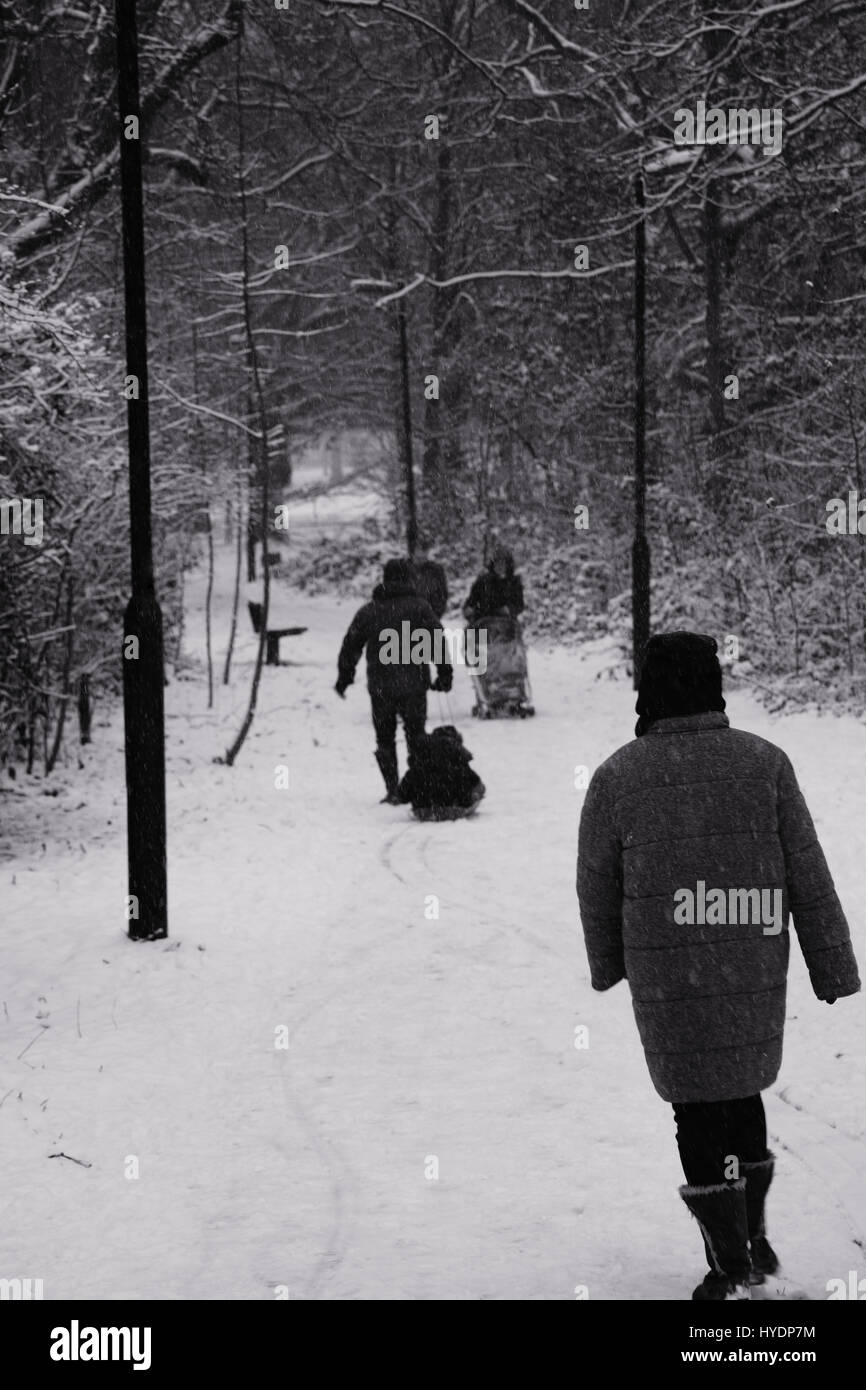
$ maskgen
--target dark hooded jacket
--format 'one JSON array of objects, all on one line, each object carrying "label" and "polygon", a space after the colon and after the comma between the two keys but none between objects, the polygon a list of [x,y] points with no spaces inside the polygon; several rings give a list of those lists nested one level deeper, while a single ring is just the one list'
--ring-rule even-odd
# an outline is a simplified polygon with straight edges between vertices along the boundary
[{"label": "dark hooded jacket", "polygon": [[410,802],[414,808],[447,807],[468,807],[479,798],[478,791],[484,789],[481,780],[470,766],[472,755],[463,745],[459,731],[452,726],[443,726],[432,731],[419,745],[411,759],[409,769],[402,779],[398,791],[401,801]]},{"label": "dark hooded jacket", "polygon": [[442,565],[430,559],[413,559],[412,566],[415,578],[416,590],[421,597],[426,599],[436,616],[441,619],[447,607],[448,601],[448,590],[446,574]]},{"label": "dark hooded jacket", "polygon": [[524,610],[524,595],[521,577],[514,572],[514,562],[510,552],[503,550],[503,554],[506,564],[506,574],[503,579],[494,571],[492,558],[487,567],[475,580],[463,609],[464,615],[471,624],[504,609],[513,617],[517,616]]},{"label": "dark hooded jacket", "polygon": [[[635,1016],[652,1081],[660,1095],[670,1102],[715,1101],[753,1095],[774,1083],[781,1064],[791,915],[816,995],[823,1000],[852,994],[861,988],[847,923],[790,760],[780,748],[756,736],[731,728],[723,710],[707,708],[707,701],[721,703],[721,675],[704,651],[696,656],[702,677],[690,685],[687,675],[696,652],[681,643],[675,652],[657,646],[644,663],[638,706],[640,735],[601,765],[591,779],[580,821],[577,888],[593,988],[604,990],[628,978]],[[675,895],[684,888],[698,893],[698,880],[726,896],[759,888],[781,893],[781,930],[768,932],[754,921],[678,924]],[[688,711],[694,702],[705,705],[702,712]]]},{"label": "dark hooded jacket", "polygon": [[430,686],[429,663],[409,660],[394,662],[380,659],[386,648],[384,634],[388,630],[402,636],[404,622],[413,640],[417,634],[426,632],[430,635],[432,651],[437,655],[434,644],[438,632],[442,661],[437,663],[437,681],[440,689],[450,690],[453,674],[442,626],[427,602],[416,593],[408,563],[400,578],[390,579],[376,586],[371,600],[356,613],[345,636],[338,658],[338,687],[344,689],[353,683],[356,667],[362,651],[366,650],[368,688],[371,693],[400,697],[426,691]]}]

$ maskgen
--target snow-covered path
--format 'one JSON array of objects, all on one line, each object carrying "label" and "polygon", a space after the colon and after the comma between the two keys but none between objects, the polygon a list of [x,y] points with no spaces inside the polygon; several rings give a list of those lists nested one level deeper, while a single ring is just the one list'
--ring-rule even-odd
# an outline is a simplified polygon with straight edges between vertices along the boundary
[{"label": "snow-covered path", "polygon": [[[701,1269],[700,1240],[681,1203],[672,1116],[649,1082],[624,984],[604,996],[590,991],[572,883],[581,792],[574,788],[575,765],[593,767],[632,734],[634,695],[626,682],[597,677],[606,660],[600,648],[531,652],[536,720],[476,725],[464,671],[451,702],[489,794],[473,821],[420,826],[401,808],[382,807],[362,672],[344,704],[332,693],[337,645],[356,604],[279,594],[274,607],[310,629],[283,649],[297,664],[264,671],[258,716],[235,768],[214,765],[240,722],[254,650],[244,611],[233,685],[208,714],[200,668],[168,687],[170,940],[136,945],[126,940],[121,720],[97,729],[84,771],[60,774],[58,796],[15,798],[28,849],[3,803],[9,846],[0,840],[4,964],[0,1008],[0,1277],[43,1277],[46,1298],[264,1298],[391,1299],[571,1299],[582,1284],[592,1299],[686,1298]],[[814,1000],[797,946],[793,949],[784,1071],[767,1101],[773,1147],[781,1160],[768,1218],[786,1264],[820,1297],[829,1279],[866,1271],[866,1088],[862,1077],[863,996],[828,1007]],[[863,823],[866,730],[853,720],[802,715],[774,721],[743,695],[729,699],[731,721],[775,739],[793,756],[865,963]],[[202,582],[191,581],[186,653],[200,656]],[[289,789],[275,787],[277,767],[289,767]],[[587,1027],[589,1047],[575,1048],[576,1026]],[[221,641],[226,629],[224,592],[216,626]]]}]

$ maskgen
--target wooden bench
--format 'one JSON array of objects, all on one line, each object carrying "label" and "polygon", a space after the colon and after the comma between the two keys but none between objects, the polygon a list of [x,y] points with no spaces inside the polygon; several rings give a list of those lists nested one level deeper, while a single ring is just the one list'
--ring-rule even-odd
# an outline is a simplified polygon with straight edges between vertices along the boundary
[{"label": "wooden bench", "polygon": [[[300,635],[308,630],[306,626],[298,626],[279,629],[268,629],[266,635],[266,665],[279,665],[279,642],[282,637]],[[254,631],[258,636],[261,632],[263,611],[262,604],[250,601],[248,606]]]}]

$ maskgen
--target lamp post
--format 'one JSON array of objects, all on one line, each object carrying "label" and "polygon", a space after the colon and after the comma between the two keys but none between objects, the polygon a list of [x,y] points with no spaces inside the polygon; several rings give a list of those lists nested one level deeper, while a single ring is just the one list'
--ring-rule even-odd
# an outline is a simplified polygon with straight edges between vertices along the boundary
[{"label": "lamp post", "polygon": [[125,611],[122,658],[127,799],[128,893],[126,908],[129,936],[135,940],[167,937],[166,842],[162,617],[155,591],[152,552],[144,239],[136,0],[116,0],[120,161],[126,333],[126,384],[129,461],[131,596]]}]

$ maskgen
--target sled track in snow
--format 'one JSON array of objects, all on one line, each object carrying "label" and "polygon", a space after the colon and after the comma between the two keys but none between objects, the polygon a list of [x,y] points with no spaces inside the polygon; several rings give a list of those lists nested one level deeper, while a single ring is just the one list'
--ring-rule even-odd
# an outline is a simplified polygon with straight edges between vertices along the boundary
[{"label": "sled track in snow", "polygon": [[[325,1245],[303,1278],[303,1297],[318,1300],[327,1289],[328,1278],[345,1262],[357,1207],[359,1183],[351,1163],[342,1146],[327,1133],[327,1119],[319,1119],[315,1112],[316,1098],[307,1094],[311,1083],[309,1070],[281,1069],[280,1081],[287,1114],[292,1115],[320,1159],[323,1171],[328,1175],[331,1209]],[[315,976],[313,966],[297,987],[306,1000],[302,1013],[293,1013],[290,1022],[291,1046],[311,1021],[357,984],[360,976],[377,973],[380,952],[390,953],[393,946],[405,933],[405,921],[397,909],[393,915],[393,926],[372,943],[368,941],[344,954],[334,972],[328,972],[329,987],[310,990],[306,987]],[[411,888],[411,883],[393,867],[392,857],[395,847],[412,827],[402,823],[387,834],[379,849],[378,859],[384,869],[405,888]],[[275,1146],[283,1152],[283,1147],[276,1138]]]},{"label": "sled track in snow", "polygon": [[406,887],[410,886],[407,880],[395,869],[391,860],[391,855],[395,845],[410,829],[410,825],[402,822],[383,842],[379,851],[379,861],[386,870],[402,884]]},{"label": "sled track in snow", "polygon": [[[477,899],[471,901],[464,896],[455,896],[449,888],[447,899],[449,904],[465,912],[469,918],[479,920],[492,927],[496,935],[472,946],[451,948],[459,955],[477,956],[479,945],[487,945],[499,938],[517,935],[536,950],[563,959],[562,953],[558,952],[551,943],[517,922],[504,924],[499,918],[499,913],[485,905],[495,900],[500,887],[489,871],[473,863],[472,876],[478,883]],[[420,831],[420,823],[412,821],[402,824],[387,837],[379,851],[379,859],[383,867],[405,887],[411,887],[413,883],[396,869],[391,861],[394,846],[416,828]],[[433,841],[433,833],[419,833],[417,840],[417,858],[423,873],[424,885],[434,883],[442,874],[442,868],[433,869],[427,860]]]},{"label": "sled track in snow", "polygon": [[849,1238],[860,1252],[866,1252],[866,1233],[861,1215],[854,1208],[855,1200],[860,1201],[866,1164],[866,1143],[788,1097],[787,1087],[772,1090],[771,1095],[785,1106],[783,1133],[772,1133],[771,1142],[809,1172],[819,1188],[827,1188],[827,1200],[840,1213],[849,1232]]},{"label": "sled track in snow", "polygon": [[[286,1109],[319,1158],[330,1192],[330,1209],[319,1251],[299,1282],[298,1295],[315,1300],[327,1295],[329,1278],[344,1264],[350,1246],[359,1200],[359,1179],[343,1146],[327,1133],[328,1115],[319,1116],[309,1068],[281,1069],[280,1081]],[[311,1020],[334,1004],[364,976],[376,975],[382,952],[389,953],[406,932],[405,916],[398,903],[387,906],[392,925],[373,941],[346,951],[328,972],[328,988],[315,988],[315,965],[296,986],[304,1002],[301,1014],[294,1013],[289,1021],[292,1046]],[[467,946],[451,944],[449,949],[457,955],[479,961],[493,945],[520,938],[528,948],[561,959],[561,953],[529,929],[506,918],[497,901],[503,889],[492,873],[473,864],[471,872],[477,894],[454,896],[449,887],[441,894],[443,903],[465,914],[468,923],[484,925],[484,935]],[[430,862],[434,850],[440,849],[444,838],[411,819],[385,830],[378,852],[379,865],[405,890],[418,893],[419,908],[425,892],[433,892],[447,873],[447,856],[434,867]],[[404,854],[403,873],[394,866],[397,853]],[[273,1139],[279,1151],[286,1151],[278,1138]]]},{"label": "sled track in snow", "polygon": [[866,1141],[863,1136],[855,1135],[839,1126],[835,1121],[828,1119],[800,1103],[791,1099],[787,1093],[789,1087],[785,1086],[774,1093],[782,1102],[796,1111],[811,1118],[820,1124],[825,1125],[831,1129],[837,1134],[847,1139],[855,1145],[866,1147]]},{"label": "sled track in snow", "polygon": [[[356,1206],[358,1184],[350,1165],[338,1144],[323,1132],[323,1128],[289,1083],[289,1074],[284,1069],[279,1077],[288,1110],[309,1137],[327,1175],[330,1189],[332,1210],[325,1248],[316,1258],[314,1264],[304,1280],[302,1297],[312,1299],[319,1297],[329,1275],[343,1264],[348,1248],[352,1213]],[[295,1298],[301,1290],[290,1290],[290,1295]],[[282,1146],[275,1140],[277,1148],[282,1150]]]},{"label": "sled track in snow", "polygon": [[[296,1292],[307,1299],[319,1299],[327,1290],[329,1278],[344,1262],[348,1251],[358,1203],[358,1179],[343,1148],[327,1134],[327,1118],[319,1118],[315,1112],[316,1098],[310,1094],[311,1080],[308,1069],[297,1068],[280,1070],[280,1083],[287,1113],[306,1136],[318,1156],[330,1190],[330,1210],[323,1248],[303,1277],[303,1288]],[[343,954],[339,962],[336,981],[330,973],[328,989],[314,989],[311,999],[305,987],[313,977],[312,970],[298,985],[301,994],[308,994],[302,1012],[291,1017],[290,1028],[292,1046],[312,1019],[337,1001],[347,990],[357,985],[359,974],[375,974],[381,951],[388,953],[407,930],[403,916],[395,906],[393,927],[375,940]],[[413,877],[419,888],[434,887],[442,871],[430,868],[428,854],[433,837],[412,822],[404,822],[386,833],[377,854],[381,867],[405,889],[413,889]],[[485,945],[508,936],[510,929],[492,920],[489,909],[483,912],[462,898],[459,902],[449,895],[447,901],[477,918],[481,917],[493,927],[493,934],[471,947],[453,947],[462,955],[475,957]],[[393,855],[415,829],[419,832],[412,861],[418,872],[408,877],[394,868]],[[285,1152],[278,1138],[273,1139],[278,1150]]]},{"label": "sled track in snow", "polygon": [[[473,865],[472,876],[483,880],[478,885],[478,901],[470,901],[464,897],[456,897],[449,891],[447,900],[451,905],[465,911],[472,918],[479,919],[491,925],[496,933],[496,937],[489,938],[483,945],[498,938],[516,935],[539,951],[561,957],[551,944],[524,926],[517,923],[504,923],[484,904],[494,900],[499,887],[489,872]],[[436,873],[428,864],[427,855],[433,836],[429,834],[420,843],[419,856],[427,874],[434,878]],[[474,947],[453,947],[462,955],[476,955],[478,945]]]}]

